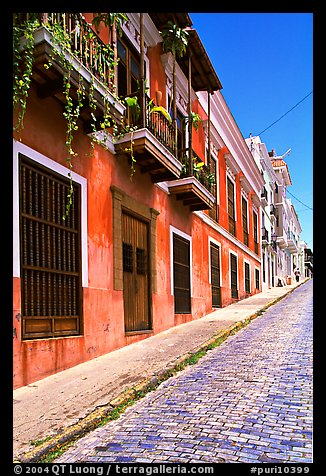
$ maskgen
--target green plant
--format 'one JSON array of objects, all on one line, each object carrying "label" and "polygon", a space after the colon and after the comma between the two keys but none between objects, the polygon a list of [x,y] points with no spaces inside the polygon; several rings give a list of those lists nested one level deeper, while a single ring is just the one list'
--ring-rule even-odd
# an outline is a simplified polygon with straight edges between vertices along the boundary
[{"label": "green plant", "polygon": [[172,119],[168,111],[162,106],[154,106],[150,111],[151,114],[155,112],[159,112],[159,113],[163,114],[164,117],[168,120],[171,125],[172,123]]},{"label": "green plant", "polygon": [[92,23],[94,26],[98,26],[103,22],[105,26],[112,26],[115,24],[119,32],[121,32],[121,28],[123,23],[127,21],[128,21],[128,17],[126,13],[98,13],[96,14],[98,15],[93,18]]},{"label": "green plant", "polygon": [[[17,16],[19,15],[14,13],[13,42],[13,106],[18,112],[17,122],[13,129],[19,132],[24,126],[24,116],[26,111],[27,103],[31,81],[34,55],[34,32],[40,25],[39,20],[32,17],[29,21],[25,21],[19,24]],[[24,38],[24,48],[22,48],[21,42],[21,38]]]},{"label": "green plant", "polygon": [[[22,130],[24,126],[23,122],[26,110],[33,69],[34,47],[35,47],[34,34],[37,28],[44,27],[51,32],[53,39],[49,61],[44,65],[44,69],[50,69],[55,60],[65,72],[63,76],[63,93],[65,100],[63,115],[67,123],[66,136],[68,175],[70,182],[65,215],[61,217],[65,220],[72,204],[73,195],[72,166],[72,158],[78,156],[73,147],[74,134],[79,128],[78,123],[81,111],[85,104],[86,93],[83,79],[78,70],[77,101],[72,99],[71,90],[72,86],[71,73],[73,68],[72,64],[65,55],[66,51],[77,57],[81,55],[79,49],[74,49],[71,38],[65,29],[65,23],[62,19],[64,14],[56,14],[58,20],[44,21],[42,14],[34,13],[22,14],[14,13],[13,38],[13,105],[17,113],[17,121],[13,129],[18,132]],[[90,59],[87,47],[87,42],[91,42],[93,46],[93,54],[96,58],[96,77],[105,83],[107,71],[109,79],[113,78],[114,68],[117,64],[112,46],[97,42],[95,33],[88,28],[79,38],[83,45],[82,50],[86,60]],[[94,77],[92,73],[88,93],[88,103],[90,110],[92,131],[97,133],[96,122],[96,113],[98,105],[94,97]],[[110,104],[105,96],[103,117],[100,126],[104,132],[113,126],[113,135],[118,134],[118,128],[115,120],[110,113]],[[122,22],[129,20],[125,13],[107,13],[98,18],[93,22],[108,21],[111,26],[115,22],[116,28],[121,28]],[[98,139],[94,133],[91,137],[91,144],[93,151],[95,142],[104,146],[107,136],[105,132],[103,140]],[[72,14],[78,29],[82,21],[87,25],[80,16]],[[129,131],[126,127],[125,132]]]},{"label": "green plant", "polygon": [[[188,43],[188,32],[174,24],[173,22],[169,21],[164,29],[160,33],[162,37],[163,41],[163,52],[172,52],[173,62],[173,68],[172,72],[173,78],[173,120],[175,123],[177,118],[176,97],[176,56],[182,57],[186,52],[187,47]],[[175,127],[175,146],[177,150],[177,127]]]}]

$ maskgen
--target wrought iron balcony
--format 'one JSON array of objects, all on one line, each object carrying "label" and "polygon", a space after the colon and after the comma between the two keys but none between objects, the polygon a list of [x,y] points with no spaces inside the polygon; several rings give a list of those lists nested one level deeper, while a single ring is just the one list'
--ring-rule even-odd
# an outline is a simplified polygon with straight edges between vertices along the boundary
[{"label": "wrought iron balcony", "polygon": [[295,235],[292,231],[288,231],[287,236],[287,246],[288,250],[292,253],[296,253],[298,250],[298,241],[295,236]]},{"label": "wrought iron balcony", "polygon": [[[112,49],[107,46],[79,13],[21,13],[15,15],[15,26],[21,26],[23,32],[23,24],[33,21],[39,22],[39,27],[34,30],[34,55],[32,79],[37,88],[37,93],[40,98],[54,97],[64,105],[66,104],[66,97],[64,93],[64,80],[69,74],[70,86],[69,93],[74,103],[78,105],[78,92],[82,88],[86,98],[90,99],[91,90],[93,96],[92,100],[96,107],[92,107],[90,100],[84,101],[80,116],[83,122],[85,133],[101,130],[101,126],[105,112],[109,112],[119,124],[123,116],[125,108],[117,99],[114,94],[113,78]],[[20,50],[24,50],[26,43],[26,39],[22,37]]]},{"label": "wrought iron balcony", "polygon": [[268,204],[268,195],[267,191],[265,187],[264,186],[261,192],[261,198],[262,204],[263,206],[267,206]]},{"label": "wrought iron balcony", "polygon": [[277,217],[277,210],[274,204],[270,204],[270,215],[272,215],[276,217]]},{"label": "wrought iron balcony", "polygon": [[264,227],[262,227],[262,243],[264,244],[268,244],[269,242],[269,235],[268,230]]},{"label": "wrought iron balcony", "polygon": [[[176,195],[177,200],[182,200],[185,206],[190,206],[191,211],[199,210],[210,209],[214,206],[215,198],[213,194],[214,184],[213,176],[207,166],[194,155],[192,166],[191,165],[188,155],[184,154],[183,151],[178,151],[181,157],[182,167],[182,173],[180,179],[169,183],[168,184],[170,194]],[[186,149],[185,152],[189,152]]]},{"label": "wrought iron balcony", "polygon": [[181,176],[182,169],[182,165],[175,155],[175,130],[173,124],[166,118],[162,112],[153,110],[154,105],[148,96],[145,96],[145,104],[144,125],[142,122],[140,103],[140,93],[136,93],[130,96],[138,99],[133,106],[128,106],[126,112],[126,120],[127,124],[137,129],[133,132],[122,135],[119,139],[114,142],[115,151],[117,155],[124,155],[130,158],[130,150],[132,145],[133,154],[137,164],[140,168],[141,173],[149,173],[154,183],[175,179]]}]

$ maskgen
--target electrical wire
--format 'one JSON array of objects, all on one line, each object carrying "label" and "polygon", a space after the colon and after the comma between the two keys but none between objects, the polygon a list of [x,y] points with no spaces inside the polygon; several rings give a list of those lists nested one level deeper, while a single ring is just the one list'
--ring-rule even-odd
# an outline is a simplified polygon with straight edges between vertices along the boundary
[{"label": "electrical wire", "polygon": [[260,136],[262,134],[278,122],[284,117],[301,103],[313,93],[313,90],[302,99],[297,103],[290,109],[275,121],[266,128],[261,132],[258,134],[256,134]]},{"label": "electrical wire", "polygon": [[304,203],[299,199],[292,194],[292,193],[287,190],[287,193],[290,195],[299,202],[307,208],[313,211],[313,208],[309,206]]}]

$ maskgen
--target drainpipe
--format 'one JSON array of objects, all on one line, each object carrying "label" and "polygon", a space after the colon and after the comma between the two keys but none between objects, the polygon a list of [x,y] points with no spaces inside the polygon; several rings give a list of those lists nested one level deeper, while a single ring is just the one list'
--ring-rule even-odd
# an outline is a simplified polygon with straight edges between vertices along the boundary
[{"label": "drainpipe", "polygon": [[140,12],[140,118],[141,122],[140,127],[146,127],[146,119],[145,115],[146,113],[145,92],[145,88],[144,65],[144,14]]},{"label": "drainpipe", "polygon": [[189,51],[188,66],[188,149],[189,171],[189,176],[193,176],[193,170],[192,149],[192,125],[191,104],[191,51]]}]

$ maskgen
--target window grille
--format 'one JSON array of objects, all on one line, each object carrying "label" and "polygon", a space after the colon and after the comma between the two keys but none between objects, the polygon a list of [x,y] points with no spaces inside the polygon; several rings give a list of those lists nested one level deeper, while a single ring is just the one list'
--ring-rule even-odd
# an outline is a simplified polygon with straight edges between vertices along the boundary
[{"label": "window grille", "polygon": [[69,180],[40,165],[20,154],[20,241],[22,329],[22,339],[69,336],[81,334],[81,302],[82,298],[81,273],[80,185],[73,183],[73,202],[66,220],[62,220],[65,214],[67,197],[70,185]]},{"label": "window grille", "polygon": [[133,272],[133,249],[132,245],[127,243],[123,243],[123,271],[128,272]]}]

